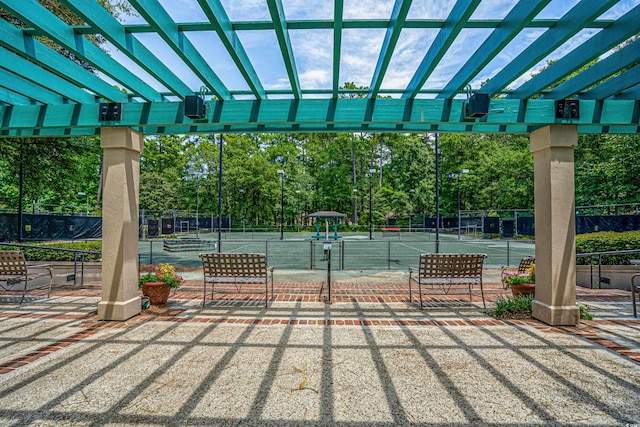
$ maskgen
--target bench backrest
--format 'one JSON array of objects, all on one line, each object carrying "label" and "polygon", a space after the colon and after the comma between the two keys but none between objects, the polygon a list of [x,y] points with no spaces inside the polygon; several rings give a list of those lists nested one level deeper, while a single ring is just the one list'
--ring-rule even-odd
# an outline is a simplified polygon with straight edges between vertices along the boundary
[{"label": "bench backrest", "polygon": [[0,251],[0,276],[23,276],[27,275],[27,266],[25,258],[23,252],[19,251]]},{"label": "bench backrest", "polygon": [[531,266],[531,265],[535,263],[535,257],[524,257],[526,258],[522,258],[518,267],[518,274],[526,274]]},{"label": "bench backrest", "polygon": [[205,277],[263,277],[267,275],[267,265],[266,254],[254,253],[207,253],[199,255],[202,260]]},{"label": "bench backrest", "polygon": [[485,254],[420,254],[419,277],[424,278],[481,278],[484,259],[488,256]]}]

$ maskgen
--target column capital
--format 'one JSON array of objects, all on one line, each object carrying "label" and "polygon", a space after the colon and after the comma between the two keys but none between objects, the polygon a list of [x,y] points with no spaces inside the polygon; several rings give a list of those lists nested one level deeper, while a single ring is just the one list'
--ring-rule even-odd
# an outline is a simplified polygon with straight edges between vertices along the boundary
[{"label": "column capital", "polygon": [[143,149],[144,135],[128,127],[101,127],[101,149],[123,148],[140,153]]},{"label": "column capital", "polygon": [[530,151],[533,153],[547,148],[576,147],[578,143],[577,136],[577,126],[573,125],[550,125],[533,131],[530,135]]}]

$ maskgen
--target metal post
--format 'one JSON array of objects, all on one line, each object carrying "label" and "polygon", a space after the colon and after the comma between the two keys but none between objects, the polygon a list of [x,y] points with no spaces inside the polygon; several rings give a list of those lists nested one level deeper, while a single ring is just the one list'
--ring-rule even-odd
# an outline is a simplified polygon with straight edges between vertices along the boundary
[{"label": "metal post", "polygon": [[19,189],[18,212],[18,241],[22,242],[23,216],[23,189],[24,171],[23,167],[24,161],[24,138],[22,138],[20,145],[20,151],[19,174]]},{"label": "metal post", "polygon": [[457,174],[457,179],[456,177],[457,183],[457,195],[458,201],[457,199],[458,207],[458,222],[457,239],[460,240],[461,228],[461,223],[460,202],[460,174]]},{"label": "metal post", "polygon": [[200,187],[199,181],[200,177],[196,178],[196,239],[200,238],[199,237],[199,185]]},{"label": "metal post", "polygon": [[436,193],[435,197],[436,209],[436,253],[439,253],[439,242],[440,244],[439,235],[439,224],[440,220],[439,201],[439,156],[438,141],[439,137],[437,133],[435,135],[435,169]]},{"label": "metal post", "polygon": [[223,157],[223,136],[224,135],[220,134],[219,143],[219,179],[218,186],[219,184],[218,205],[218,246],[217,244],[218,253],[221,253],[221,242],[222,220],[222,189]]},{"label": "metal post", "polygon": [[284,215],[284,180],[286,177],[284,170],[280,169],[278,169],[276,173],[280,175],[281,183],[281,208],[280,229],[280,240],[283,240]]}]

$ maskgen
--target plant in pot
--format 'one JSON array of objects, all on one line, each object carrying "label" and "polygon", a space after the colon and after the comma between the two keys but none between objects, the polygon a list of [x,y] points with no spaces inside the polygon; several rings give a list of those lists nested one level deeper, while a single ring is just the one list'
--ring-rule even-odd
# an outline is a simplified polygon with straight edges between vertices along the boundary
[{"label": "plant in pot", "polygon": [[141,288],[143,295],[149,298],[152,305],[166,305],[171,289],[177,289],[182,285],[183,278],[176,273],[175,267],[168,264],[159,264],[157,269],[153,268],[151,272],[142,274],[139,279],[139,288]]},{"label": "plant in pot", "polygon": [[514,297],[519,296],[535,295],[535,264],[533,264],[527,269],[526,273],[508,273],[503,276],[502,280],[505,290],[508,286],[510,288]]}]

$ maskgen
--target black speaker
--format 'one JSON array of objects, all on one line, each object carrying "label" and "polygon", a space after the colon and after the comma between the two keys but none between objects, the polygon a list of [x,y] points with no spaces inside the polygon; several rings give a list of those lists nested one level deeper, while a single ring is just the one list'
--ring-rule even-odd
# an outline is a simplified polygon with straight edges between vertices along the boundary
[{"label": "black speaker", "polygon": [[185,98],[185,116],[192,119],[200,119],[205,117],[206,113],[206,107],[203,100],[201,96],[187,95]]},{"label": "black speaker", "polygon": [[489,106],[489,98],[488,94],[476,93],[469,98],[466,108],[466,116],[469,117],[478,118],[486,116],[488,114]]},{"label": "black speaker", "polygon": [[98,120],[103,122],[108,121],[122,121],[122,103],[100,103],[99,108],[99,116]]},{"label": "black speaker", "polygon": [[555,118],[558,119],[580,119],[580,113],[579,100],[555,100]]}]

